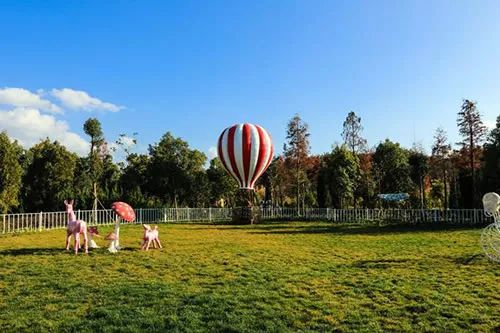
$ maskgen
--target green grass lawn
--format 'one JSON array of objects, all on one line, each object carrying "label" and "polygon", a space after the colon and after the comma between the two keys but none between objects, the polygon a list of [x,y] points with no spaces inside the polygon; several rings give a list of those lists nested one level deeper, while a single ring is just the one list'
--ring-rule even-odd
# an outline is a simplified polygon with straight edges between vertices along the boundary
[{"label": "green grass lawn", "polygon": [[[76,257],[63,251],[65,230],[26,234],[0,236],[0,332],[38,331],[99,332],[154,332],[175,331],[184,332],[215,331],[219,332],[348,331],[383,332],[392,331],[495,331],[500,332],[500,265],[488,261],[482,254],[478,242],[481,229],[453,228],[355,226],[297,222],[293,223],[249,226],[197,225],[160,225],[160,236],[164,249],[142,252],[138,250],[142,231],[141,226],[124,226],[121,231],[122,252],[112,255],[103,248]],[[101,229],[101,235],[109,232],[111,227]],[[105,248],[107,242],[101,239],[97,243]]]}]

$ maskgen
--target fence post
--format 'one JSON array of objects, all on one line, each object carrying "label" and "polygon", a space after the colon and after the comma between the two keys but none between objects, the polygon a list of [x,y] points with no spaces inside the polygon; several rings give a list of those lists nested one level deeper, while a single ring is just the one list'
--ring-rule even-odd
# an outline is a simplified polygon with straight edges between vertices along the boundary
[{"label": "fence post", "polygon": [[42,231],[42,224],[43,218],[43,214],[41,211],[39,214],[38,229],[40,231]]},{"label": "fence post", "polygon": [[212,221],[211,206],[210,208],[209,206],[209,222],[213,222]]},{"label": "fence post", "polygon": [[5,234],[6,230],[6,216],[4,213],[3,218],[3,232],[1,233]]}]

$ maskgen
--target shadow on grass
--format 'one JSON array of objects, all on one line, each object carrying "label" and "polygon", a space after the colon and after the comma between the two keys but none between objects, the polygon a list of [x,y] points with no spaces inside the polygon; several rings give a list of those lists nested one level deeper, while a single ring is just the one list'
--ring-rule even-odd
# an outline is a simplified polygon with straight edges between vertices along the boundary
[{"label": "shadow on grass", "polygon": [[470,254],[459,256],[435,255],[430,254],[429,256],[417,259],[415,258],[386,259],[360,260],[354,262],[351,266],[358,268],[379,268],[383,269],[391,267],[415,265],[425,264],[426,261],[432,260],[438,260],[442,262],[448,262],[456,264],[458,266],[463,266],[488,263],[488,261],[482,253],[477,253],[475,254]]},{"label": "shadow on grass", "polygon": [[404,265],[409,263],[410,262],[415,262],[415,260],[409,259],[379,259],[377,260],[362,260],[356,261],[353,265],[354,267],[363,268],[385,268],[391,266],[403,264]]},{"label": "shadow on grass", "polygon": [[62,248],[18,248],[20,249],[15,249],[1,250],[0,252],[0,256],[13,256],[34,255],[49,255],[69,253],[74,253],[71,250],[67,252]]},{"label": "shadow on grass", "polygon": [[384,235],[410,233],[418,233],[448,231],[446,232],[455,231],[474,230],[483,228],[485,226],[470,226],[442,224],[417,224],[413,225],[403,224],[392,224],[386,225],[368,224],[334,224],[326,222],[311,222],[311,225],[306,225],[307,222],[298,222],[294,225],[295,222],[285,224],[281,223],[249,225],[202,225],[185,227],[186,229],[193,230],[238,230],[247,232],[252,234],[273,235],[288,235],[311,234],[325,234],[348,235]]},{"label": "shadow on grass", "polygon": [[451,231],[473,230],[485,228],[480,225],[475,226],[465,225],[453,225],[441,223],[401,224],[391,224],[379,225],[375,223],[368,224],[344,223],[340,223],[336,224],[327,222],[293,222],[272,222],[263,224],[245,225],[229,225],[227,224],[186,226],[185,228],[191,230],[238,230],[245,231],[256,234],[326,234],[330,233],[335,234],[365,234],[372,235],[392,234],[422,232]]},{"label": "shadow on grass", "polygon": [[471,265],[477,263],[484,262],[488,262],[487,258],[486,257],[483,253],[477,253],[477,254],[461,256],[459,257],[455,257],[454,260],[457,265]]},{"label": "shadow on grass", "polygon": [[427,224],[409,225],[397,224],[380,226],[375,224],[367,225],[343,224],[333,225],[328,225],[324,224],[315,224],[310,226],[304,225],[300,225],[294,226],[293,224],[283,225],[259,225],[248,228],[250,233],[263,234],[327,234],[350,235],[373,235],[396,234],[408,233],[449,231],[458,231],[478,229],[482,227],[452,225],[440,224]]},{"label": "shadow on grass", "polygon": [[[52,255],[63,254],[74,255],[74,251],[72,246],[68,252],[63,248],[22,248],[14,249],[0,250],[0,256],[12,256],[41,255],[39,256]],[[89,249],[89,254],[105,254],[109,253],[106,247],[102,247],[95,249]],[[140,250],[137,248],[129,247],[125,247],[120,249],[121,252],[136,252]],[[84,255],[85,253],[81,248],[77,255]]]}]

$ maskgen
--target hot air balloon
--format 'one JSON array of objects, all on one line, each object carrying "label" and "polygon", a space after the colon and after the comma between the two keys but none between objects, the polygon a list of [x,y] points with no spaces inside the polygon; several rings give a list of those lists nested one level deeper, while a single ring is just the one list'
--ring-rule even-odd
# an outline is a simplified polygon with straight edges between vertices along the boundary
[{"label": "hot air balloon", "polygon": [[224,167],[237,181],[242,189],[253,189],[256,181],[264,172],[272,161],[273,155],[273,148],[271,138],[267,131],[260,126],[247,123],[232,126],[225,129],[219,137],[218,146],[218,155]]},{"label": "hot air balloon", "polygon": [[233,221],[245,221],[253,223],[255,213],[253,209],[254,195],[254,186],[259,177],[263,174],[270,164],[272,160],[274,151],[271,138],[268,132],[260,126],[247,123],[232,126],[225,129],[220,136],[218,142],[218,155],[224,167],[233,178],[238,182],[240,189],[238,197],[236,199],[236,209],[233,209]]}]

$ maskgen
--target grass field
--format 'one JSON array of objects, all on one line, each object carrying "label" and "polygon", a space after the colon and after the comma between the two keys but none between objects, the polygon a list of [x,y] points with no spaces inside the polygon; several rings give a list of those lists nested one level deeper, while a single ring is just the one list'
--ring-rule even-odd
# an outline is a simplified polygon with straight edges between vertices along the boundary
[{"label": "grass field", "polygon": [[[64,251],[64,230],[28,234],[0,236],[0,332],[40,331],[99,332],[159,332],[170,331],[187,332],[210,331],[224,332],[287,331],[363,331],[367,332],[410,331],[487,331],[500,332],[500,265],[485,260],[478,244],[480,229],[436,228],[355,226],[297,222],[293,223],[250,226],[196,225],[160,225],[160,235],[164,249],[138,252],[141,226],[124,226],[121,231],[122,252],[112,255],[103,248],[77,257]],[[110,227],[101,229],[101,234],[111,231]],[[97,240],[104,247],[107,241]]]}]

